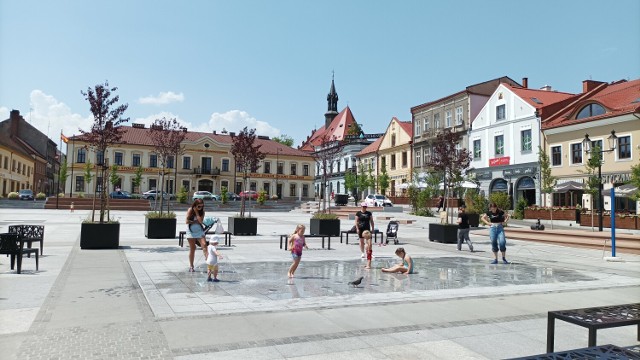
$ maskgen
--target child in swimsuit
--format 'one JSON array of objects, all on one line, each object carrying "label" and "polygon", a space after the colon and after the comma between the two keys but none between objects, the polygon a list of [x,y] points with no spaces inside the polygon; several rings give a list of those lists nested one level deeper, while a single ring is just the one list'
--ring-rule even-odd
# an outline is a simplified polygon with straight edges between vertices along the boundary
[{"label": "child in swimsuit", "polygon": [[401,247],[396,249],[395,254],[404,261],[400,264],[395,265],[389,268],[382,268],[381,270],[382,272],[397,273],[413,274],[413,262],[411,257],[405,253],[405,249]]}]

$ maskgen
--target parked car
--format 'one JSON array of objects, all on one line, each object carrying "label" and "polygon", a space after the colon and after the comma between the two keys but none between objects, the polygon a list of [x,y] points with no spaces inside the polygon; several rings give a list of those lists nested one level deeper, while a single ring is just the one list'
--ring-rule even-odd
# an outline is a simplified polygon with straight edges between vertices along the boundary
[{"label": "parked car", "polygon": [[243,197],[248,199],[250,198],[255,200],[258,198],[258,194],[257,192],[252,190],[247,190],[249,191],[244,191],[239,194],[239,197],[242,198],[244,198]]},{"label": "parked car", "polygon": [[237,201],[241,200],[240,196],[232,192],[227,192],[227,199],[230,201]]},{"label": "parked car", "polygon": [[198,191],[194,193],[193,198],[194,199],[213,200],[219,201],[221,197],[208,191]]},{"label": "parked car", "polygon": [[23,190],[19,190],[19,199],[22,200],[34,200],[34,195],[32,190],[28,189],[21,189]]},{"label": "parked car", "polygon": [[114,191],[109,194],[110,198],[117,199],[131,199],[132,197],[132,196],[129,192],[123,191]]},{"label": "parked car", "polygon": [[[156,198],[157,197],[159,198],[160,191],[156,190],[149,190],[151,191],[144,192],[141,196],[145,199],[151,200]],[[173,194],[168,194],[167,192],[163,192],[163,195],[162,195],[164,199],[175,199],[175,195]]]},{"label": "parked car", "polygon": [[365,199],[365,203],[369,206],[374,206],[378,207],[387,206],[393,206],[393,204],[386,196],[379,194],[369,194]]}]

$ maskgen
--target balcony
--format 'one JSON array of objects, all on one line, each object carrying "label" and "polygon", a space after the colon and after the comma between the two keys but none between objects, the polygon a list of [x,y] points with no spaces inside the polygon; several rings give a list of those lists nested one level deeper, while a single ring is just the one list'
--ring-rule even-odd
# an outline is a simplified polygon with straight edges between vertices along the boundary
[{"label": "balcony", "polygon": [[209,175],[216,176],[220,175],[220,169],[218,168],[213,169],[209,168],[204,168],[198,167],[193,169],[193,174],[196,175]]}]

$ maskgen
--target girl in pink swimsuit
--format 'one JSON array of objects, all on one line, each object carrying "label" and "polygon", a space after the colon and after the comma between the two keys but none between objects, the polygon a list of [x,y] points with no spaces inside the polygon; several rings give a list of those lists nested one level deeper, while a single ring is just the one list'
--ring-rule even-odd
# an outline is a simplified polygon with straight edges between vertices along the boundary
[{"label": "girl in pink swimsuit", "polygon": [[300,262],[303,248],[308,249],[305,240],[304,234],[306,227],[300,223],[296,228],[294,232],[289,239],[289,247],[293,261],[288,272],[288,277],[293,278],[296,270]]}]

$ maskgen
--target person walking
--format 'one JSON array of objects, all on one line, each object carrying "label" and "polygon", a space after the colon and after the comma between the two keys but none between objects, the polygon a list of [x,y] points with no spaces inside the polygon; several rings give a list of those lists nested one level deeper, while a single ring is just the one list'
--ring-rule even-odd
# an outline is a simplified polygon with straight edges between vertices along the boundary
[{"label": "person walking", "polygon": [[361,210],[355,214],[355,223],[356,231],[359,237],[359,242],[361,254],[361,258],[365,258],[364,240],[363,233],[365,230],[369,230],[370,232],[374,232],[374,222],[373,218],[372,213],[367,210],[367,206],[366,202],[361,202]]},{"label": "person walking", "polygon": [[438,203],[438,207],[436,211],[437,212],[439,212],[442,208],[444,211],[444,196],[440,195]]},{"label": "person walking", "polygon": [[465,241],[469,248],[470,252],[474,252],[473,245],[470,239],[469,234],[470,231],[469,218],[468,214],[466,212],[466,207],[463,205],[458,208],[458,221],[457,219],[458,227],[457,250],[461,252],[462,242]]},{"label": "person walking", "polygon": [[491,242],[494,259],[491,264],[498,264],[498,250],[501,251],[503,264],[509,264],[506,258],[506,240],[503,225],[507,223],[510,217],[503,210],[499,209],[496,203],[491,203],[489,207],[489,211],[482,216],[482,222],[490,226],[490,230],[489,234]]},{"label": "person walking", "polygon": [[186,234],[189,244],[189,272],[194,272],[194,261],[196,246],[196,241],[198,241],[203,251],[206,260],[207,257],[207,250],[203,222],[205,213],[204,208],[204,203],[202,199],[195,199],[186,214],[186,219],[187,229]]},{"label": "person walking", "polygon": [[304,234],[306,227],[300,223],[296,228],[294,232],[289,238],[289,248],[291,251],[292,260],[293,260],[288,272],[288,277],[293,278],[296,270],[300,262],[302,254],[303,248],[308,249],[305,239]]}]

